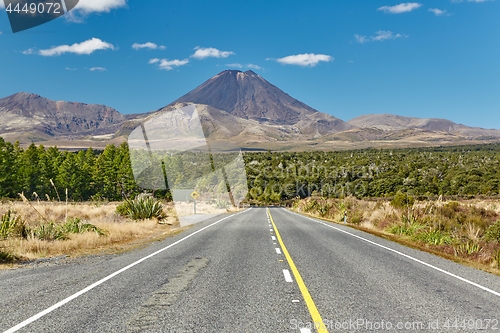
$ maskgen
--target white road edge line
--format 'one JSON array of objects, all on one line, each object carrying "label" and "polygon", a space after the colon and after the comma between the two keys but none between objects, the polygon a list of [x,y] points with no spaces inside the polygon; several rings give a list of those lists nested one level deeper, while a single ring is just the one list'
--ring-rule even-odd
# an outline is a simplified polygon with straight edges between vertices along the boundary
[{"label": "white road edge line", "polygon": [[308,328],[300,328],[300,333],[311,333],[311,330]]},{"label": "white road edge line", "polygon": [[276,239],[276,237],[275,236],[271,236],[272,240],[275,241]]},{"label": "white road edge line", "polygon": [[29,318],[9,329],[2,333],[13,333],[30,324],[53,311],[75,299],[96,287],[120,274],[137,265],[178,244],[203,231],[227,219],[248,211],[252,209],[252,207],[241,212],[223,218],[207,226],[202,228],[175,242],[147,256],[140,259],[92,284],[85,288],[48,308]]},{"label": "white road edge line", "polygon": [[486,287],[457,275],[435,266],[401,252],[377,243],[336,227],[314,219],[309,217],[298,214],[294,212],[289,211],[284,208],[281,208],[288,212],[296,215],[301,216],[312,221],[326,226],[364,241],[392,252],[407,258],[428,267],[438,271],[452,277],[490,293],[497,296],[500,296],[500,292],[495,291]]},{"label": "white road edge line", "polygon": [[283,272],[285,279],[286,282],[293,282],[293,280],[289,271],[290,270],[284,269],[283,268]]},{"label": "white road edge line", "polygon": [[275,248],[277,254],[281,254],[281,249],[279,248]]}]

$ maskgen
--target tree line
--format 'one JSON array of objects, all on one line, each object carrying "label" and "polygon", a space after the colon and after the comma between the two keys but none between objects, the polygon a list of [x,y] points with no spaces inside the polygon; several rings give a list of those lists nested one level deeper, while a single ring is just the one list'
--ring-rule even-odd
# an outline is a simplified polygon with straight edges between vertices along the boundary
[{"label": "tree line", "polygon": [[[278,202],[299,197],[304,198],[312,195],[335,198],[351,195],[358,197],[381,197],[394,196],[398,191],[416,196],[468,196],[481,195],[494,196],[500,194],[500,144],[404,149],[370,149],[351,151],[323,152],[319,151],[303,152],[250,152],[243,154],[249,191],[247,196],[249,200],[260,203]],[[32,144],[24,150],[17,142],[13,144],[0,138],[0,198],[19,198],[19,192],[32,199],[65,200],[65,190],[68,189],[68,198],[72,201],[106,200],[117,201],[132,197],[144,191],[140,181],[136,182],[132,169],[129,147],[126,142],[119,146],[109,145],[103,150],[88,149],[76,152],[62,151],[55,147],[46,148]],[[196,153],[190,153],[181,160],[171,159],[172,163],[185,163],[175,166],[176,173],[169,172],[169,177],[174,177],[172,182],[194,184],[204,169],[209,170],[210,163],[202,162],[208,158]],[[171,198],[162,176],[173,166],[167,164],[160,170],[143,174],[150,183],[161,184],[163,189],[153,191],[156,197]],[[153,179],[153,174],[157,174],[158,180]]]},{"label": "tree line", "polygon": [[126,197],[135,195],[141,190],[135,183],[130,163],[128,144],[125,143],[119,146],[109,145],[102,151],[98,151],[91,148],[85,151],[72,152],[59,150],[55,147],[46,148],[42,145],[31,144],[28,148],[24,149],[17,143],[6,142],[0,137],[0,198],[19,198],[19,192],[31,199],[49,200],[65,200],[67,188],[69,201],[107,200],[114,201],[121,200]]}]

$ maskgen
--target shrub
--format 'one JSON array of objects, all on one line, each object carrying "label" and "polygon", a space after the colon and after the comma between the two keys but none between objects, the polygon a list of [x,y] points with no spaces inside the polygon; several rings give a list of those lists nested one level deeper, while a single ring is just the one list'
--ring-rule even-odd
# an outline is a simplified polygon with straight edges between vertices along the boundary
[{"label": "shrub", "polygon": [[496,241],[500,241],[500,221],[499,219],[496,223],[488,227],[488,228],[485,233],[485,237],[487,240]]},{"label": "shrub", "polygon": [[414,203],[415,199],[411,196],[405,193],[398,191],[391,202],[391,205],[396,208],[403,209],[412,207]]},{"label": "shrub", "polygon": [[321,203],[318,203],[317,210],[319,215],[322,217],[326,216],[332,207],[333,206],[326,201],[325,201]]},{"label": "shrub", "polygon": [[442,206],[440,210],[441,215],[449,219],[452,219],[459,210],[460,204],[457,202],[449,202]]},{"label": "shrub", "polygon": [[87,232],[94,232],[100,236],[104,235],[107,233],[105,231],[99,228],[92,224],[88,223],[84,223],[78,218],[72,218],[74,219],[69,219],[66,223],[61,226],[63,232],[68,233],[79,234]]},{"label": "shrub", "polygon": [[462,244],[459,245],[454,247],[455,253],[455,255],[471,255],[478,252],[482,251],[482,249],[480,245],[476,243],[469,241],[469,242]]},{"label": "shrub", "polygon": [[156,219],[160,220],[166,217],[163,211],[163,206],[161,202],[151,197],[138,197],[132,200],[125,200],[122,204],[118,205],[116,211],[119,215],[131,218],[133,220],[139,220],[156,218]]},{"label": "shrub", "polygon": [[388,231],[393,234],[400,235],[412,236],[416,234],[422,229],[424,228],[424,226],[417,223],[408,223],[410,224],[406,224],[402,225],[398,224],[393,225],[388,228]]},{"label": "shrub", "polygon": [[424,242],[430,244],[437,245],[450,244],[452,243],[452,239],[448,233],[443,232],[439,230],[432,230],[430,231],[418,234],[414,237],[416,239]]},{"label": "shrub", "polygon": [[16,261],[17,259],[15,256],[10,253],[3,251],[0,250],[0,263],[8,263]]},{"label": "shrub", "polygon": [[62,240],[68,239],[68,237],[61,226],[56,224],[52,221],[48,223],[42,224],[34,228],[29,230],[29,235],[33,238],[49,241]]},{"label": "shrub", "polygon": [[22,220],[21,216],[15,214],[10,210],[8,210],[7,213],[3,214],[0,221],[0,239],[5,239],[9,237],[15,236],[20,237],[26,237],[26,227],[23,220]]}]

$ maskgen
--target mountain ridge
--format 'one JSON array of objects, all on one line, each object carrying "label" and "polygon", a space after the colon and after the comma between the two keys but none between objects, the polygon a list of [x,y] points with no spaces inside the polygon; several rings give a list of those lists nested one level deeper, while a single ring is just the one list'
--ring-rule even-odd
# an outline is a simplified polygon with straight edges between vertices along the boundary
[{"label": "mountain ridge", "polygon": [[454,123],[448,119],[410,117],[386,114],[368,114],[357,117],[346,122],[341,119],[314,109],[290,96],[252,71],[224,70],[173,102],[157,110],[142,114],[125,115],[114,109],[104,105],[49,100],[39,95],[22,92],[0,99],[0,135],[11,141],[18,139],[25,143],[36,141],[57,142],[63,140],[104,144],[108,142],[123,142],[131,131],[145,121],[188,104],[198,104],[200,117],[209,139],[224,142],[232,141],[243,147],[307,147],[318,145],[317,147],[359,147],[384,146],[388,144],[419,145],[478,141],[479,143],[500,140],[500,130],[476,128]]}]

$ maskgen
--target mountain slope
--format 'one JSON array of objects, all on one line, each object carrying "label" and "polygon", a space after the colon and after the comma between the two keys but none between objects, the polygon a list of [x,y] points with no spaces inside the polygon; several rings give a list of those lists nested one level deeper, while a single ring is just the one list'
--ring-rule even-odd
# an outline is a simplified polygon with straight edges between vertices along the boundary
[{"label": "mountain slope", "polygon": [[189,102],[199,104],[205,104],[224,111],[241,118],[254,120],[264,123],[279,125],[296,125],[305,129],[305,133],[313,134],[315,136],[344,130],[352,126],[335,117],[321,113],[287,94],[252,71],[226,70],[213,77],[169,105]]},{"label": "mountain slope", "polygon": [[349,120],[348,123],[356,127],[363,128],[373,128],[393,132],[397,132],[414,129],[424,131],[451,134],[460,136],[476,138],[487,137],[500,137],[500,132],[499,130],[471,127],[455,123],[449,120],[436,118],[423,118],[409,117],[387,114],[368,114]]},{"label": "mountain slope", "polygon": [[50,100],[35,94],[22,92],[0,99],[0,134],[26,132],[30,132],[33,137],[45,138],[59,136],[80,136],[85,134],[94,135],[107,134],[114,133],[128,117],[121,114],[114,109],[103,105],[98,105]]}]

